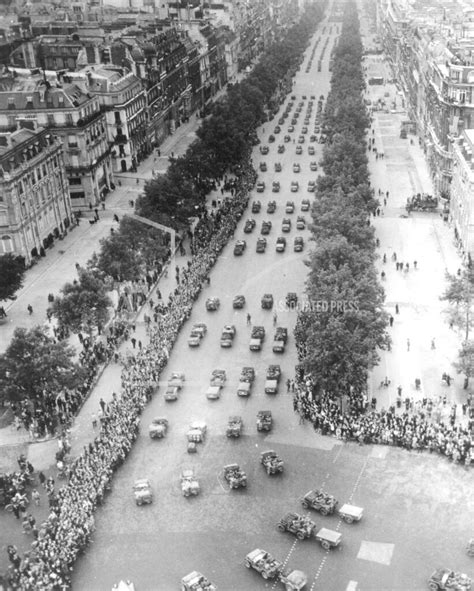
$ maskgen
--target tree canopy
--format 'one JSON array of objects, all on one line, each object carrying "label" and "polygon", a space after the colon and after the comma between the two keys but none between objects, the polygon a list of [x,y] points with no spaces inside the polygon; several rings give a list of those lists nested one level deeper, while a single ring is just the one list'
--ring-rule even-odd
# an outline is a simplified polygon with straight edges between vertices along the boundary
[{"label": "tree canopy", "polygon": [[13,298],[15,293],[22,287],[25,270],[25,261],[23,257],[15,255],[11,253],[8,253],[0,256],[0,301],[4,301]]},{"label": "tree canopy", "polygon": [[44,393],[59,392],[65,388],[73,388],[79,385],[84,378],[84,369],[74,362],[75,350],[63,341],[56,342],[42,327],[38,326],[30,330],[18,327],[5,353],[0,356],[0,391],[5,399],[12,401],[41,399]]},{"label": "tree canopy", "polygon": [[369,121],[361,92],[364,86],[361,65],[362,47],[359,36],[357,15],[353,4],[347,4],[339,43],[334,52],[333,76],[323,118],[323,127],[328,139],[323,152],[322,165],[324,174],[318,178],[312,212],[311,232],[316,245],[308,261],[309,272],[306,291],[308,306],[299,314],[295,331],[299,358],[304,368],[323,391],[337,395],[366,391],[368,372],[379,362],[379,350],[389,347],[390,340],[386,330],[388,316],[383,309],[384,293],[374,268],[375,255],[375,236],[369,220],[376,203],[370,186],[365,136]]},{"label": "tree canopy", "polygon": [[90,334],[97,328],[101,329],[109,318],[109,307],[113,304],[107,294],[106,284],[95,271],[84,269],[79,269],[79,280],[71,283],[66,283],[61,290],[62,296],[55,299],[52,305],[52,311],[61,327],[68,328],[76,333],[84,331]]}]

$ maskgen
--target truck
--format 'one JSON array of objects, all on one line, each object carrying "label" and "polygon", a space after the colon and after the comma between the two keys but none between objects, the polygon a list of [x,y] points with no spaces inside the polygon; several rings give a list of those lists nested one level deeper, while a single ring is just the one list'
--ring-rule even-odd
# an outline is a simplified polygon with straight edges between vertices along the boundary
[{"label": "truck", "polygon": [[260,351],[265,337],[265,328],[262,326],[253,326],[251,334],[251,338],[249,347],[251,351]]},{"label": "truck", "polygon": [[272,350],[276,353],[284,353],[288,337],[288,333],[287,328],[281,327],[277,327],[274,338]]},{"label": "truck", "polygon": [[252,568],[258,572],[265,579],[274,579],[278,577],[283,568],[283,563],[276,559],[267,551],[258,548],[247,554],[247,555],[244,561],[246,568]]},{"label": "truck", "polygon": [[450,569],[444,568],[437,568],[432,574],[428,582],[429,589],[432,591],[470,591],[472,580],[465,574],[456,572]]},{"label": "truck", "polygon": [[279,531],[292,533],[300,540],[306,539],[314,537],[316,526],[315,522],[305,516],[300,515],[296,513],[291,512],[287,514],[278,522],[277,527]]}]

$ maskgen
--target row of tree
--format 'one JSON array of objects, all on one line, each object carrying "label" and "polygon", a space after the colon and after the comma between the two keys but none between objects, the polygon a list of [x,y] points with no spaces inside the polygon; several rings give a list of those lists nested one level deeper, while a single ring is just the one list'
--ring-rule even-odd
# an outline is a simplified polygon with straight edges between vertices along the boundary
[{"label": "row of tree", "polygon": [[[184,156],[172,160],[166,174],[154,178],[145,184],[143,195],[137,200],[137,214],[182,231],[189,229],[189,221],[203,205],[206,196],[214,182],[230,170],[238,170],[239,165],[249,157],[257,126],[266,118],[265,106],[270,105],[278,97],[282,80],[291,78],[298,66],[310,36],[322,16],[324,6],[309,5],[301,21],[288,28],[282,40],[269,47],[254,70],[244,82],[232,86],[226,96],[216,103],[210,116],[204,120],[195,140]],[[109,319],[112,308],[108,293],[114,281],[135,280],[143,277],[147,270],[152,269],[165,257],[168,246],[162,233],[129,217],[123,217],[117,231],[102,241],[99,252],[92,257],[86,268],[78,270],[78,279],[65,285],[52,303],[51,311],[58,321],[59,328],[76,333],[85,332],[91,334],[105,326]],[[44,392],[52,392],[77,385],[83,378],[83,373],[74,361],[74,351],[63,342],[56,343],[43,329],[36,328],[30,331],[18,328],[5,354],[0,357],[0,390],[9,400],[40,399]],[[62,360],[56,366],[55,359]],[[7,261],[11,266],[16,261]],[[37,379],[40,370],[42,378]]]},{"label": "row of tree", "polygon": [[312,234],[316,245],[308,261],[309,271],[307,290],[309,305],[299,314],[295,333],[300,361],[306,373],[310,373],[322,392],[340,395],[366,391],[368,372],[379,360],[378,350],[387,348],[390,342],[386,331],[387,316],[383,309],[384,293],[374,268],[376,243],[373,229],[370,224],[370,215],[377,205],[370,187],[367,154],[366,133],[370,123],[363,100],[364,79],[361,65],[362,51],[357,10],[353,2],[346,5],[340,38],[334,53],[333,74],[323,120],[323,131],[329,137],[323,153],[322,164],[324,174],[318,180],[312,212]]}]

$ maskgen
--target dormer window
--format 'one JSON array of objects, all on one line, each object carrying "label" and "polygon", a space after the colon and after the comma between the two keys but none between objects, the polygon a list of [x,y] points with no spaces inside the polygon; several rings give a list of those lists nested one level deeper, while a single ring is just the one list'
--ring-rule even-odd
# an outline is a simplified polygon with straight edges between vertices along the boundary
[{"label": "dormer window", "polygon": [[8,100],[8,109],[14,110],[16,108],[15,105],[14,99],[13,97],[9,97]]}]

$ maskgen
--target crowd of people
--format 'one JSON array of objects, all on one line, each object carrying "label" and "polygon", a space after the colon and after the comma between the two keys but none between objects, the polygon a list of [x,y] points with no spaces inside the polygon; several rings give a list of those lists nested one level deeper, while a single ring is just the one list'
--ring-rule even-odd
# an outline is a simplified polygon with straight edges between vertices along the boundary
[{"label": "crowd of people", "polygon": [[428,398],[415,405],[410,404],[392,406],[387,409],[376,410],[376,401],[369,404],[368,398],[360,394],[350,394],[349,399],[343,403],[337,396],[324,394],[318,395],[311,377],[300,375],[294,395],[294,410],[300,415],[301,419],[310,421],[316,431],[324,435],[333,436],[344,441],[352,440],[362,444],[380,444],[396,446],[411,450],[435,452],[441,454],[454,462],[470,466],[474,461],[474,447],[471,434],[474,428],[474,418],[468,416],[466,425],[451,420],[443,421],[440,414],[432,413],[433,401]]},{"label": "crowd of people", "polygon": [[88,337],[79,333],[78,337],[82,347],[77,359],[85,372],[82,383],[76,388],[59,392],[44,392],[42,398],[33,401],[25,399],[11,404],[11,409],[15,418],[14,423],[17,429],[24,428],[28,431],[32,440],[52,436],[65,427],[70,425],[94,384],[101,367],[113,358],[121,342],[129,336],[130,326],[127,321],[118,319],[108,327],[102,336],[102,340],[93,341]]},{"label": "crowd of people", "polygon": [[208,284],[209,273],[219,254],[231,236],[248,202],[248,192],[255,182],[256,176],[252,166],[239,169],[233,198],[225,199],[219,211],[201,218],[193,235],[195,255],[180,275],[179,285],[166,304],[161,304],[157,320],[149,327],[150,343],[128,359],[122,371],[122,391],[120,396],[115,395],[109,404],[105,405],[99,435],[69,467],[67,482],[57,490],[54,482],[46,482],[50,513],[32,544],[32,550],[20,558],[16,550],[9,547],[10,567],[7,577],[8,587],[23,591],[41,589],[45,591],[58,591],[69,587],[72,568],[79,554],[85,550],[94,529],[94,513],[110,486],[113,473],[127,456],[138,434],[141,412],[152,394],[182,325],[190,315],[193,304],[203,287]]}]

